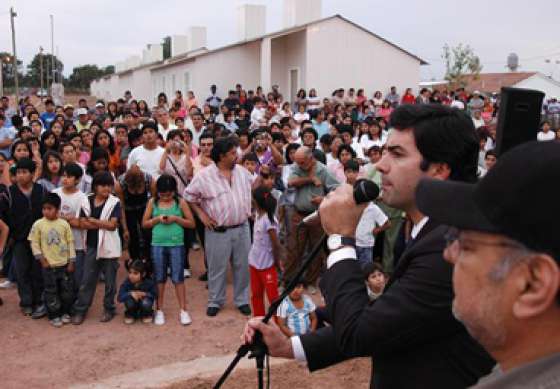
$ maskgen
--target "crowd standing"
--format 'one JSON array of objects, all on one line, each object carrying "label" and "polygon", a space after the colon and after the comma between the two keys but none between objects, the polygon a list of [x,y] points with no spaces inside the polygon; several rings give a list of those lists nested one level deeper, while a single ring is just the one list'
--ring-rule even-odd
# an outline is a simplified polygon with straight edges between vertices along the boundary
[{"label": "crowd standing", "polygon": [[[319,97],[315,89],[298,91],[296,101],[286,101],[276,85],[266,95],[260,87],[248,91],[238,84],[223,97],[213,84],[206,99],[177,91],[173,97],[160,92],[154,106],[143,100],[136,100],[128,90],[118,101],[97,100],[92,108],[81,98],[78,107],[57,105],[49,98],[36,107],[28,97],[16,102],[5,96],[0,101],[0,250],[2,254],[2,289],[17,285],[22,313],[37,320],[45,316],[57,327],[65,323],[82,324],[91,306],[99,279],[105,280],[103,323],[112,320],[116,312],[115,296],[123,306],[126,324],[137,320],[164,325],[164,288],[169,275],[175,288],[182,325],[191,323],[184,283],[191,275],[188,251],[203,248],[206,272],[197,278],[208,283],[207,316],[216,316],[226,303],[226,277],[229,262],[233,274],[234,304],[244,316],[265,314],[264,294],[270,302],[278,297],[279,286],[293,277],[304,255],[321,236],[319,229],[300,224],[303,218],[316,211],[326,195],[343,182],[352,184],[359,178],[382,181],[376,166],[384,151],[392,111],[401,104],[445,104],[470,114],[480,142],[479,177],[495,165],[496,119],[500,99],[477,92],[422,89],[416,97],[410,87],[401,96],[394,86],[388,92],[374,91],[369,99],[363,89],[338,89],[329,96]],[[366,207],[356,237],[366,282],[374,262],[382,276],[390,276],[410,231],[410,221],[402,211],[387,206],[381,198]],[[311,331],[317,327],[318,317],[311,299],[304,294],[303,285],[311,295],[316,292],[325,257],[323,252],[300,285],[282,304],[276,316],[286,335]],[[537,138],[544,141],[560,138],[555,120],[544,120]],[[117,285],[117,271],[123,263],[129,275],[122,285]],[[553,100],[545,108],[552,113],[558,104]]]}]

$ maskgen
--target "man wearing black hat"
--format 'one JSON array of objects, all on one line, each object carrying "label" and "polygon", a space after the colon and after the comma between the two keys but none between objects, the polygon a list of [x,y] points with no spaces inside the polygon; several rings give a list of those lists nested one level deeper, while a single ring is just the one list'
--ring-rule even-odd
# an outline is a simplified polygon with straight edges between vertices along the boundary
[{"label": "man wearing black hat", "polygon": [[273,325],[264,325],[259,319],[250,321],[244,335],[246,342],[250,342],[255,329],[261,331],[271,355],[306,360],[311,371],[326,367],[352,357],[371,356],[376,365],[371,383],[376,389],[397,388],[463,388],[475,384],[479,378],[490,372],[495,363],[477,342],[470,337],[464,326],[453,317],[451,307],[453,298],[452,283],[452,267],[443,260],[446,227],[422,214],[418,209],[414,197],[417,184],[423,177],[468,182],[476,182],[478,144],[471,119],[460,111],[439,105],[405,105],[396,109],[391,117],[392,131],[386,144],[387,150],[376,166],[382,174],[383,201],[390,206],[405,211],[414,223],[410,240],[383,294],[370,306],[360,266],[356,259],[355,248],[348,244],[355,231],[365,205],[355,205],[351,186],[344,185],[328,195],[320,205],[321,225],[328,236],[328,245],[331,252],[327,261],[327,270],[322,279],[321,286],[326,302],[331,326],[303,336],[284,339]]},{"label": "man wearing black hat", "polygon": [[556,388],[560,386],[560,241],[556,224],[560,209],[558,201],[543,201],[543,197],[558,199],[560,195],[560,144],[555,142],[531,142],[517,147],[505,153],[491,171],[476,185],[428,180],[420,182],[417,192],[417,201],[420,211],[436,221],[451,226],[447,235],[448,245],[444,253],[445,259],[454,265],[453,280],[454,293],[453,310],[455,316],[498,362],[492,374],[482,379],[476,387],[480,389],[511,388]]}]

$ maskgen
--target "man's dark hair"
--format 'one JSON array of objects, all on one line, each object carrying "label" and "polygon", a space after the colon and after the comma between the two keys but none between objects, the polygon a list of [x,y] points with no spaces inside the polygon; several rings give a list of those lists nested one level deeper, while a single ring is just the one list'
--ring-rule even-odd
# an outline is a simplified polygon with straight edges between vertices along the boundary
[{"label": "man's dark hair", "polygon": [[199,144],[204,139],[210,139],[214,140],[214,137],[211,131],[205,131],[200,135],[199,140]]},{"label": "man's dark hair", "polygon": [[135,128],[131,130],[130,130],[128,134],[128,143],[131,148],[132,146],[132,144],[137,140],[141,138],[143,134],[141,129]]},{"label": "man's dark hair", "polygon": [[391,127],[399,131],[412,129],[416,145],[423,158],[420,167],[422,171],[427,171],[431,163],[446,163],[451,170],[450,179],[455,181],[476,182],[477,178],[478,153],[479,145],[471,118],[460,110],[437,104],[427,104],[425,105],[402,105],[395,109],[391,116]]},{"label": "man's dark hair", "polygon": [[113,187],[114,185],[114,181],[113,177],[110,172],[106,171],[99,172],[95,173],[95,174],[92,181],[91,187],[92,192],[95,193],[96,187],[99,186],[109,186]]},{"label": "man's dark hair", "polygon": [[214,143],[211,154],[211,157],[214,162],[217,163],[221,160],[223,155],[224,155],[234,148],[236,147],[236,141],[231,137],[224,137],[216,140]]},{"label": "man's dark hair", "polygon": [[158,129],[156,123],[150,120],[151,121],[146,121],[143,123],[142,132],[143,133],[145,129],[151,128],[154,132],[158,133]]},{"label": "man's dark hair", "polygon": [[492,156],[496,158],[497,158],[497,152],[496,154],[495,150],[488,150],[485,154],[485,158],[490,157],[488,156]]},{"label": "man's dark hair", "polygon": [[67,175],[67,176],[77,178],[75,179],[79,181],[82,178],[83,174],[83,170],[78,164],[74,163],[69,163],[65,165],[64,165],[61,171],[61,173]]},{"label": "man's dark hair", "polygon": [[23,118],[19,115],[15,114],[17,115],[13,115],[11,118],[12,125],[16,128],[18,128],[23,125]]},{"label": "man's dark hair", "polygon": [[122,123],[119,123],[115,125],[115,133],[118,129],[122,128],[126,130],[128,133],[128,126],[126,124]]},{"label": "man's dark hair", "polygon": [[314,128],[310,127],[305,129],[301,132],[301,139],[303,139],[304,135],[311,132],[316,142],[318,138],[318,134],[317,132]]},{"label": "man's dark hair", "polygon": [[133,261],[132,262],[129,266],[129,271],[132,270],[134,270],[138,272],[143,275],[145,275],[146,271],[146,266],[142,260],[138,259],[137,259]]},{"label": "man's dark hair", "polygon": [[285,152],[285,156],[286,164],[291,164],[294,162],[290,159],[289,155],[292,150],[297,150],[301,145],[297,143],[291,143],[287,145]]},{"label": "man's dark hair", "polygon": [[285,137],[282,133],[274,132],[276,133],[272,133],[271,138],[272,136],[272,141],[273,143],[277,141],[282,141],[280,142],[286,143],[287,141]]},{"label": "man's dark hair", "polygon": [[166,141],[169,141],[175,137],[178,136],[180,136],[182,140],[183,138],[183,134],[181,130],[177,129],[173,130],[172,130],[167,134]]},{"label": "man's dark hair", "polygon": [[338,131],[339,135],[341,135],[344,133],[349,133],[353,138],[353,132],[354,134],[353,127],[349,125],[340,124],[336,126],[336,128]]},{"label": "man's dark hair", "polygon": [[382,148],[376,145],[373,145],[375,146],[371,146],[367,151],[367,155],[369,156],[372,152],[377,152],[381,154],[382,150]]},{"label": "man's dark hair", "polygon": [[254,162],[258,164],[259,162],[259,160],[256,154],[251,152],[246,154],[242,157],[242,164],[246,162],[246,161],[250,161]]},{"label": "man's dark hair", "polygon": [[369,276],[370,275],[377,271],[381,273],[386,277],[387,277],[386,273],[383,270],[383,268],[379,263],[371,262],[370,263],[364,264],[362,268],[365,279],[367,280]]},{"label": "man's dark hair", "polygon": [[351,159],[344,164],[344,170],[345,172],[349,170],[350,171],[359,172],[359,165],[357,161],[353,159]]},{"label": "man's dark hair", "polygon": [[50,205],[57,209],[60,209],[61,203],[61,199],[59,195],[55,193],[51,192],[49,192],[45,197],[42,203],[43,207],[45,205]]},{"label": "man's dark hair", "polygon": [[333,139],[332,135],[328,134],[325,134],[321,136],[319,140],[321,144],[324,144],[330,146],[332,143]]},{"label": "man's dark hair", "polygon": [[19,170],[27,170],[31,173],[34,173],[36,169],[36,165],[34,161],[28,158],[22,158],[16,162],[16,171]]}]

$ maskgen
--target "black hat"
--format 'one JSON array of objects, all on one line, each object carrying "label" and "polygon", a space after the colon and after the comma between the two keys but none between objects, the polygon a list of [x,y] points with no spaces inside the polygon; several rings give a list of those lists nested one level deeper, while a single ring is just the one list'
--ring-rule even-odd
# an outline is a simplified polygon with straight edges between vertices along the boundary
[{"label": "black hat", "polygon": [[459,182],[424,179],[419,183],[416,193],[416,202],[421,212],[438,222],[462,229],[501,234],[515,240],[536,251],[549,253],[560,262],[560,240],[557,234],[556,220],[560,212],[560,142],[531,142],[520,145],[503,154],[496,164],[478,184],[468,184]]}]

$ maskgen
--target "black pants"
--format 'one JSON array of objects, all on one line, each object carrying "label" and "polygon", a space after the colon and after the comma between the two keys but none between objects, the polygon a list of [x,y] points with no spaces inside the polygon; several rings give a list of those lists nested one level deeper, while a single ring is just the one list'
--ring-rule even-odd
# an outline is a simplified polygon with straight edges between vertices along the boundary
[{"label": "black pants", "polygon": [[42,304],[43,280],[40,263],[34,258],[28,241],[18,241],[14,243],[13,254],[13,265],[16,273],[18,292],[20,299],[20,307],[35,307]]},{"label": "black pants", "polygon": [[[204,249],[205,245],[205,226],[195,213],[193,213],[194,215],[196,226],[196,233],[198,234],[200,241],[202,249]],[[204,263],[206,271],[208,270],[207,260],[206,255],[206,253],[204,253]]]},{"label": "black pants", "polygon": [[128,210],[124,213],[126,214],[127,227],[129,231],[129,252],[131,259],[144,259],[149,263],[151,262],[150,255],[151,230],[142,228],[142,221],[144,209],[140,209],[138,210]]},{"label": "black pants", "polygon": [[153,312],[153,306],[154,302],[153,298],[145,297],[140,300],[134,300],[131,296],[128,299],[124,301],[125,309],[125,316],[133,318],[141,318],[148,317],[152,316]]},{"label": "black pants", "polygon": [[65,314],[70,314],[75,297],[73,275],[67,273],[67,266],[61,266],[63,267],[51,268],[43,268],[44,292],[44,296],[48,314],[48,318],[52,319],[60,317]]},{"label": "black pants", "polygon": [[75,313],[85,315],[92,303],[95,294],[99,273],[103,272],[105,276],[105,282],[104,307],[105,311],[111,312],[115,312],[116,278],[117,272],[119,265],[118,259],[106,259],[102,258],[98,259],[96,257],[97,252],[96,248],[88,247],[86,253],[84,261],[84,267],[83,282],[79,289],[77,298],[73,308]]}]

